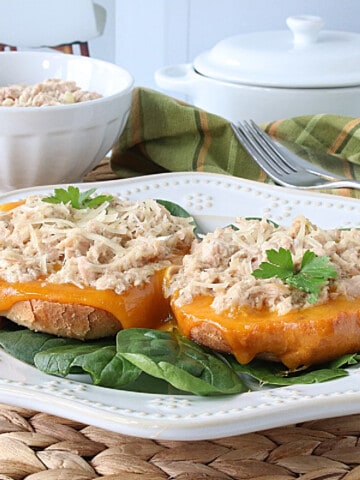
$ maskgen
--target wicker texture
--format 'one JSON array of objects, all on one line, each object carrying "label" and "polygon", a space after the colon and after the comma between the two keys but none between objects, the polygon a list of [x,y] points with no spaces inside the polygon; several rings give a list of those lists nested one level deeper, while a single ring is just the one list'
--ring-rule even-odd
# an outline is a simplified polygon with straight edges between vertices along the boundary
[{"label": "wicker texture", "polygon": [[208,441],[186,442],[163,441],[126,436],[36,411],[0,404],[0,480],[88,480],[95,479],[110,480],[114,479],[135,480],[204,480],[208,479],[225,480],[290,480],[298,478],[305,480],[360,480],[360,415],[315,421],[238,436]]},{"label": "wicker texture", "polygon": [[118,177],[112,170],[110,163],[110,157],[105,157],[97,166],[84,177],[84,182],[92,182],[103,181],[114,180],[118,178]]}]

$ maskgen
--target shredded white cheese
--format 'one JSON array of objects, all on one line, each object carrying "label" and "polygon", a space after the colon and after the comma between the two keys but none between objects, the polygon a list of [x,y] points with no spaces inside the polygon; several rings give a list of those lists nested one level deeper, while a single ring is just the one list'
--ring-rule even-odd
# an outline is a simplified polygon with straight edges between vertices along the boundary
[{"label": "shredded white cheese", "polygon": [[69,205],[44,203],[41,196],[30,196],[25,203],[9,211],[0,213],[0,278],[10,283],[30,281],[41,278],[51,283],[71,283],[81,287],[89,286],[99,289],[112,289],[119,294],[134,285],[139,285],[146,281],[158,270],[170,265],[175,255],[184,253],[184,249],[189,248],[194,238],[193,227],[190,223],[192,219],[172,216],[163,206],[153,200],[129,202],[114,196],[111,202],[105,202],[96,208],[74,209]]},{"label": "shredded white cheese", "polygon": [[337,271],[337,278],[329,281],[322,290],[318,299],[318,304],[340,295],[352,298],[360,297],[360,231],[355,229],[349,230],[323,230],[314,225],[303,216],[298,216],[289,228],[275,226],[264,219],[260,221],[238,218],[234,225],[238,230],[231,228],[218,229],[206,235],[201,243],[194,243],[191,253],[184,257],[182,267],[175,275],[170,285],[168,295],[178,290],[179,296],[177,300],[178,305],[189,303],[198,295],[210,295],[214,297],[212,306],[217,313],[240,306],[248,306],[259,309],[266,308],[283,315],[293,309],[309,306],[306,294],[285,284],[278,278],[256,279],[251,273],[263,262],[267,260],[266,250],[273,249],[277,250],[282,247],[291,251],[295,266],[299,267],[302,258],[306,250],[310,250],[318,256],[327,256]]}]

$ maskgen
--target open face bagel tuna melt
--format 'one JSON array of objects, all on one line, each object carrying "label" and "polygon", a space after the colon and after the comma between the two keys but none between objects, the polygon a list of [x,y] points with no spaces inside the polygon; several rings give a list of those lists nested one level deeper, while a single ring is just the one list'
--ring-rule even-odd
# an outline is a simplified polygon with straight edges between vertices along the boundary
[{"label": "open face bagel tuna melt", "polygon": [[190,254],[185,255],[182,265],[168,281],[168,293],[180,333],[207,347],[234,355],[240,363],[246,364],[258,356],[272,360],[282,361],[290,370],[335,359],[346,353],[357,353],[360,348],[360,229],[340,230],[322,230],[304,217],[298,216],[287,229],[265,220],[239,218],[233,225],[207,234],[201,242],[195,243]]},{"label": "open face bagel tuna melt", "polygon": [[191,219],[176,217],[155,200],[137,201],[125,201],[115,196],[82,197],[74,187],[70,187],[74,201],[48,203],[57,198],[32,195],[22,201],[0,205],[0,310],[2,315],[28,328],[62,336],[84,339],[104,337],[113,335],[122,328],[137,327],[158,328],[170,315],[169,303],[162,294],[163,273],[169,266],[180,262],[182,257],[189,249],[194,237]]}]

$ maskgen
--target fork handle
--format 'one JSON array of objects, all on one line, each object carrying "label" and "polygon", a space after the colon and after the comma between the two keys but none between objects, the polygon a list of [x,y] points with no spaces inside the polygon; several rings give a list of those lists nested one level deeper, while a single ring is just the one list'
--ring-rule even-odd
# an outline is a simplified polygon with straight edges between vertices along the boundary
[{"label": "fork handle", "polygon": [[353,180],[349,179],[341,179],[343,180],[331,181],[330,181],[326,183],[312,186],[313,187],[308,187],[306,188],[321,189],[330,189],[345,188],[356,189],[360,189],[360,181]]}]

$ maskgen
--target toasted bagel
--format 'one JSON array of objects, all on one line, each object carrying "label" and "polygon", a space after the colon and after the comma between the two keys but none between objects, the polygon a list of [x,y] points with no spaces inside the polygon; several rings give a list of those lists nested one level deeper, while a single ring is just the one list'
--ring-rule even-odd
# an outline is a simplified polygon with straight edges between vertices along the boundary
[{"label": "toasted bagel", "polygon": [[[344,354],[360,352],[360,232],[356,230],[322,230],[303,217],[299,217],[287,228],[277,226],[266,221],[238,219],[234,227],[218,229],[206,235],[201,242],[195,245],[190,253],[184,256],[182,265],[167,281],[172,310],[181,333],[202,345],[218,351],[234,354],[239,362],[245,364],[258,356],[280,361],[290,369],[317,364],[335,359]],[[290,251],[296,268],[300,268],[304,252],[310,250],[330,263],[336,274],[324,280],[315,302],[310,301],[307,293],[275,277],[258,278],[252,274],[266,258],[266,252],[281,247]]]},{"label": "toasted bagel", "polygon": [[279,315],[273,312],[244,309],[216,314],[211,307],[212,298],[199,296],[190,303],[179,307],[173,299],[172,306],[180,332],[200,344],[214,350],[226,353],[232,353],[240,363],[245,364],[258,357],[279,361],[291,369],[322,363],[339,357],[344,354],[357,352],[360,348],[360,299],[351,301],[341,298],[331,300],[325,304],[290,312],[284,315]]},{"label": "toasted bagel", "polygon": [[[105,196],[94,207],[86,206],[79,208],[71,203],[53,202],[41,195],[33,195],[22,201],[0,205],[0,310],[0,314],[27,328],[57,335],[84,339],[97,338],[113,335],[122,328],[138,327],[159,328],[170,315],[169,300],[163,297],[163,278],[167,267],[180,262],[183,255],[188,252],[194,239],[192,219],[174,216],[156,200],[126,201],[114,196]],[[70,193],[74,195],[75,187]]]},{"label": "toasted bagel", "polygon": [[6,317],[14,322],[31,330],[44,332],[59,336],[75,338],[85,340],[100,338],[114,335],[122,328],[120,323],[111,313],[92,307],[70,303],[64,304],[39,300],[29,300],[15,303],[6,313]]},{"label": "toasted bagel", "polygon": [[168,299],[164,298],[163,291],[163,280],[166,269],[154,273],[148,281],[138,286],[134,286],[119,295],[112,290],[97,290],[93,288],[80,288],[71,284],[64,284],[60,285],[38,281],[8,284],[0,280],[0,304],[3,308],[1,315],[13,321],[30,329],[66,337],[83,339],[98,338],[113,335],[123,328],[139,327],[148,328],[159,328],[172,315]]}]

